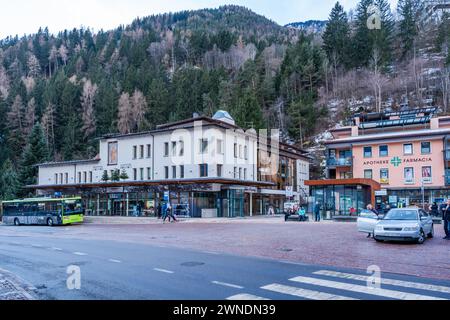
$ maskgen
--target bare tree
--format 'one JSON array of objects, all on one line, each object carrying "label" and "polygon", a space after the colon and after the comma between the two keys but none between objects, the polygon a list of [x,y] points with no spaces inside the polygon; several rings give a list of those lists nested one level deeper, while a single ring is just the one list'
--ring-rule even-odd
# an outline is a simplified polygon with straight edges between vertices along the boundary
[{"label": "bare tree", "polygon": [[130,96],[129,94],[125,92],[120,97],[118,103],[118,128],[119,132],[123,134],[127,134],[131,132],[132,127],[133,111],[132,105],[130,100]]},{"label": "bare tree", "polygon": [[98,89],[98,85],[94,84],[88,79],[84,84],[81,99],[81,104],[83,112],[82,115],[82,119],[83,123],[82,130],[84,133],[84,137],[86,138],[92,135],[96,130],[96,121],[94,109],[94,102]]},{"label": "bare tree", "polygon": [[381,69],[380,65],[381,59],[379,52],[379,50],[375,48],[372,55],[371,64],[372,65],[371,80],[372,85],[375,99],[375,105],[377,112],[381,112],[382,106],[382,91],[383,87],[387,82],[387,78],[381,73]]},{"label": "bare tree", "polygon": [[450,68],[448,67],[442,67],[440,71],[440,84],[442,96],[443,108],[444,113],[447,114],[449,105],[450,93]]},{"label": "bare tree", "polygon": [[39,61],[34,54],[30,53],[29,56],[27,63],[28,71],[28,76],[33,78],[37,78],[40,74],[41,70],[41,67]]},{"label": "bare tree", "polygon": [[53,64],[56,70],[57,70],[58,52],[55,46],[52,46],[49,53],[49,75],[51,78],[52,74],[52,66]]},{"label": "bare tree", "polygon": [[24,118],[24,122],[25,132],[27,135],[31,132],[33,127],[35,123],[36,113],[35,98],[31,98],[28,102],[25,112]]},{"label": "bare tree", "polygon": [[63,45],[62,44],[58,50],[58,54],[62,61],[63,61],[64,65],[65,66],[66,66],[68,59],[68,50],[64,44]]},{"label": "bare tree", "polygon": [[6,100],[7,99],[9,94],[10,84],[8,76],[6,71],[4,67],[0,63],[0,97],[1,97]]},{"label": "bare tree", "polygon": [[10,110],[7,114],[8,127],[11,131],[12,133],[18,137],[23,138],[24,136],[24,121],[23,116],[24,108],[22,99],[20,95],[17,95],[15,98]]},{"label": "bare tree", "polygon": [[132,97],[131,96],[132,112],[132,116],[133,114],[132,120],[133,120],[131,129],[134,130],[141,131],[147,127],[147,122],[145,117],[146,113],[148,107],[147,102],[142,92],[136,89],[135,90]]},{"label": "bare tree", "polygon": [[49,103],[45,110],[43,115],[42,116],[41,123],[44,130],[45,135],[47,144],[49,150],[53,150],[55,152],[54,144],[55,140],[54,128],[55,126],[55,117],[54,119],[55,111],[55,106],[51,103]]}]

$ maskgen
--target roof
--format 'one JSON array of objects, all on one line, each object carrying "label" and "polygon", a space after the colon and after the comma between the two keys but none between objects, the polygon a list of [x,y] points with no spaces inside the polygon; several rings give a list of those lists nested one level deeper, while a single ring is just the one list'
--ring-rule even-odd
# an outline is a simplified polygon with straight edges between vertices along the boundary
[{"label": "roof", "polygon": [[92,163],[99,162],[100,160],[98,157],[97,159],[81,160],[77,160],[58,162],[50,162],[38,164],[35,166],[44,167],[56,166],[67,165],[81,164],[88,163]]},{"label": "roof", "polygon": [[66,198],[39,198],[21,199],[5,201],[2,201],[2,203],[6,204],[17,203],[44,202],[54,202],[69,201],[80,200],[83,198],[79,197],[70,197]]},{"label": "roof", "polygon": [[325,141],[324,144],[352,143],[356,142],[360,142],[373,140],[395,138],[409,138],[407,137],[415,138],[423,136],[432,136],[437,135],[435,136],[450,134],[450,128],[445,129],[434,129],[412,130],[396,132],[382,133],[363,135],[344,138]]}]

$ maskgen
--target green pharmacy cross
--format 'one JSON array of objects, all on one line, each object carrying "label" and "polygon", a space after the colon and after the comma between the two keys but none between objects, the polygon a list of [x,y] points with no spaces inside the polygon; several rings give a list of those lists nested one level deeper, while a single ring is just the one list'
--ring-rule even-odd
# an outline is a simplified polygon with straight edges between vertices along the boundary
[{"label": "green pharmacy cross", "polygon": [[391,164],[395,166],[396,167],[400,166],[400,165],[402,162],[400,158],[399,157],[395,157],[391,160]]}]

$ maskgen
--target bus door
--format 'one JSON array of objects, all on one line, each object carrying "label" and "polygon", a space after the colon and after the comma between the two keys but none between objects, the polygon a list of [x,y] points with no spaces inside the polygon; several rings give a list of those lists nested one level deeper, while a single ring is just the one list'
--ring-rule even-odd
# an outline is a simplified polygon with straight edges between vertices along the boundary
[{"label": "bus door", "polygon": [[24,205],[20,203],[17,208],[17,219],[18,219],[20,224],[27,224],[28,222],[27,215],[24,209]]}]

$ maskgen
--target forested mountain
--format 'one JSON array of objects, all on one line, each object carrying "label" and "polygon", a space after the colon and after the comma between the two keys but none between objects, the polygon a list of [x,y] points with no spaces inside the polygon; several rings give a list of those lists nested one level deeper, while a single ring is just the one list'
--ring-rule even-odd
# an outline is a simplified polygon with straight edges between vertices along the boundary
[{"label": "forested mountain", "polygon": [[[33,183],[36,170],[32,164],[44,161],[80,159],[95,156],[98,152],[95,137],[112,132],[128,133],[154,128],[157,124],[190,117],[195,112],[211,116],[218,109],[228,110],[243,128],[281,128],[285,137],[306,147],[315,135],[342,120],[355,108],[371,109],[396,108],[406,99],[412,105],[419,105],[433,91],[433,102],[443,106],[448,104],[448,69],[444,66],[450,32],[448,15],[423,26],[419,14],[421,0],[400,0],[398,19],[394,20],[393,12],[385,0],[361,0],[354,15],[349,15],[338,2],[334,8],[322,34],[307,34],[300,29],[281,26],[243,7],[233,6],[158,15],[137,19],[129,25],[95,33],[88,29],[66,30],[54,35],[44,29],[21,38],[11,37],[0,40],[0,198],[24,194],[17,186]],[[381,8],[383,29],[367,30],[367,9],[374,2]]]},{"label": "forested mountain", "polygon": [[309,21],[299,22],[295,22],[287,24],[286,27],[296,28],[304,31],[308,33],[322,33],[326,27],[327,21],[317,20],[307,20]]}]

